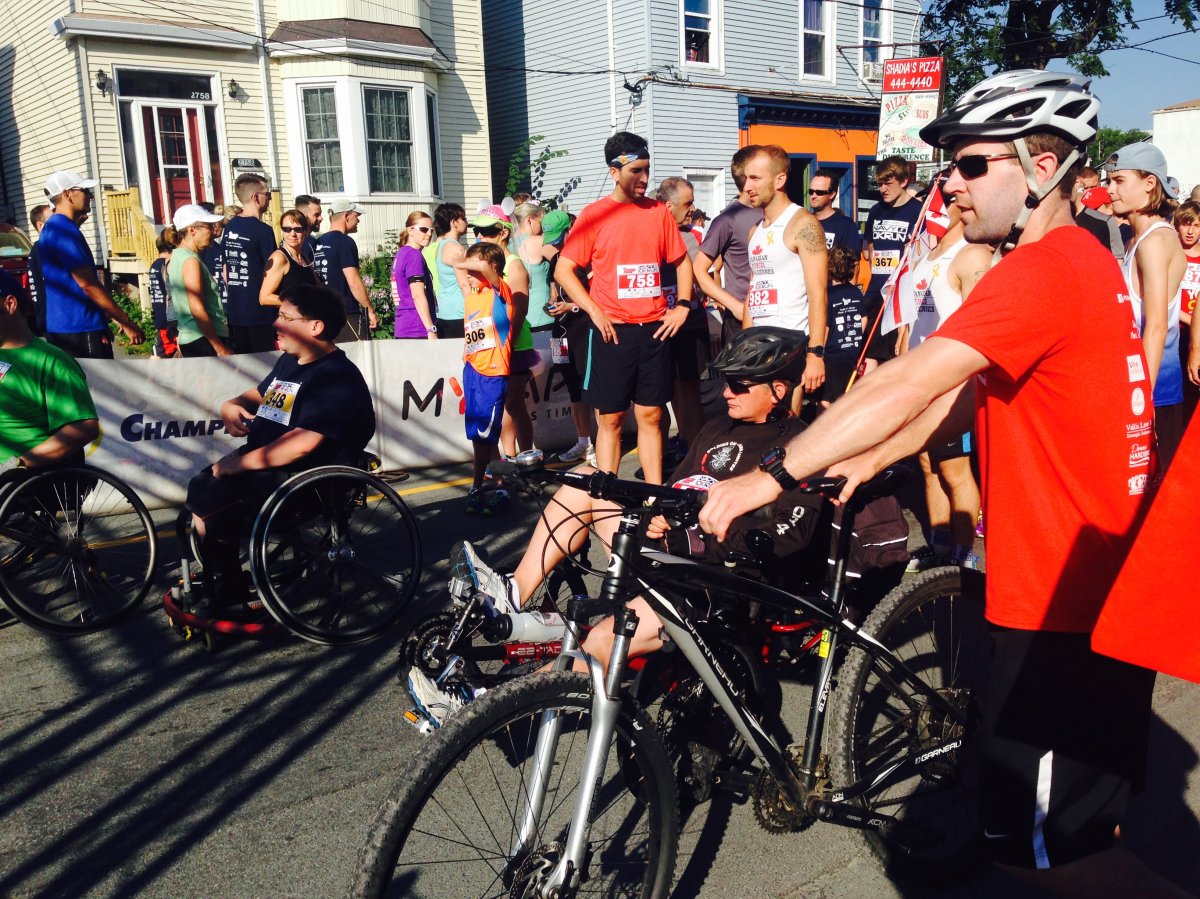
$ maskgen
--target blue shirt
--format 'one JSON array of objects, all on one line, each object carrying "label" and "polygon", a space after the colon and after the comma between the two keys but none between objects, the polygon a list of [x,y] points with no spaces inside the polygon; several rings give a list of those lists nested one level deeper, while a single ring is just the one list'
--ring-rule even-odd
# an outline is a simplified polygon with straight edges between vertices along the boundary
[{"label": "blue shirt", "polygon": [[223,258],[226,275],[226,292],[229,324],[240,327],[273,324],[278,312],[277,308],[259,305],[259,296],[266,261],[278,246],[272,227],[250,216],[235,216],[225,227],[223,234]]},{"label": "blue shirt", "polygon": [[69,334],[104,330],[108,326],[106,317],[87,296],[71,274],[73,270],[85,268],[94,273],[96,268],[94,257],[78,226],[67,216],[55,212],[46,222],[39,239],[41,268],[45,286],[46,332]]},{"label": "blue shirt", "polygon": [[363,311],[351,293],[343,271],[346,268],[359,268],[358,248],[354,240],[346,234],[339,231],[332,230],[318,237],[314,258],[314,268],[321,281],[344,298],[346,313],[358,315]]}]

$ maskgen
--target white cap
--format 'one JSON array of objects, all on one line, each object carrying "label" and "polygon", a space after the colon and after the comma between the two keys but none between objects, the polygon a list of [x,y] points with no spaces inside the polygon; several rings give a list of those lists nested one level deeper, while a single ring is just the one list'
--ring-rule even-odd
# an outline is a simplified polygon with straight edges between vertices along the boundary
[{"label": "white cap", "polygon": [[362,215],[366,210],[362,207],[358,206],[355,202],[348,200],[338,200],[333,203],[331,207],[331,214],[334,215],[349,213],[353,212]]},{"label": "white cap", "polygon": [[85,179],[77,173],[63,170],[54,172],[47,180],[44,190],[48,197],[57,197],[67,190],[74,189],[85,189],[94,188],[98,182],[90,179]]},{"label": "white cap", "polygon": [[193,204],[188,204],[178,208],[175,212],[172,221],[175,228],[180,231],[196,223],[215,223],[224,221],[223,216],[210,213],[200,206]]}]

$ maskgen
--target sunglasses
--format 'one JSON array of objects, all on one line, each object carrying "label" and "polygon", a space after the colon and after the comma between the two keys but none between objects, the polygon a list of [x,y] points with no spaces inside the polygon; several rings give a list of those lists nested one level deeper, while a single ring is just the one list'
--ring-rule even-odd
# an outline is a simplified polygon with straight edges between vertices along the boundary
[{"label": "sunglasses", "polygon": [[411,226],[423,234],[431,232],[432,228],[428,226]]},{"label": "sunglasses", "polygon": [[499,235],[504,229],[493,227],[477,227],[472,230],[478,236],[482,236],[493,237]]},{"label": "sunglasses", "polygon": [[725,379],[726,386],[734,396],[738,396],[747,394],[755,384],[754,383],[730,378]]},{"label": "sunglasses", "polygon": [[809,188],[808,193],[809,195],[822,196],[826,196],[835,192],[831,189],[827,190],[822,190]]},{"label": "sunglasses", "polygon": [[990,161],[1013,159],[1019,158],[1017,154],[1002,154],[992,155],[974,154],[963,156],[951,161],[947,170],[949,174],[958,170],[964,178],[969,180],[981,177],[987,173]]},{"label": "sunglasses", "polygon": [[281,231],[284,233],[302,233],[306,230],[304,227],[296,226],[281,226]]}]

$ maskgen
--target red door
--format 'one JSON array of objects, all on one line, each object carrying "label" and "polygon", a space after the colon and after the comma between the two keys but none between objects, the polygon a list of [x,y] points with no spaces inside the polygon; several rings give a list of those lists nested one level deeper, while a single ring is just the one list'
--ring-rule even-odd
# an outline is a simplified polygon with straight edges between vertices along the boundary
[{"label": "red door", "polygon": [[148,183],[154,219],[157,223],[167,223],[180,206],[209,200],[205,185],[207,148],[201,136],[199,110],[192,107],[146,106],[142,107],[143,144],[145,151],[149,179]]}]

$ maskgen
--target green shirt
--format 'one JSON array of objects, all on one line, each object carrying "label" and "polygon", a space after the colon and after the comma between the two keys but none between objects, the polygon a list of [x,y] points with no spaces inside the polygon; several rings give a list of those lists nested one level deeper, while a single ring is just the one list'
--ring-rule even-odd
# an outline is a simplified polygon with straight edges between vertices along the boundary
[{"label": "green shirt", "polygon": [[183,247],[177,247],[172,252],[167,268],[170,297],[178,320],[178,342],[183,345],[203,338],[192,313],[183,279],[183,269],[186,259],[195,258],[200,266],[204,303],[216,333],[220,338],[229,337],[225,310],[220,300],[215,279],[198,255]]},{"label": "green shirt", "polygon": [[0,350],[0,462],[22,455],[45,441],[63,426],[80,421],[98,418],[82,369],[69,354],[39,338],[34,338],[27,347]]}]

